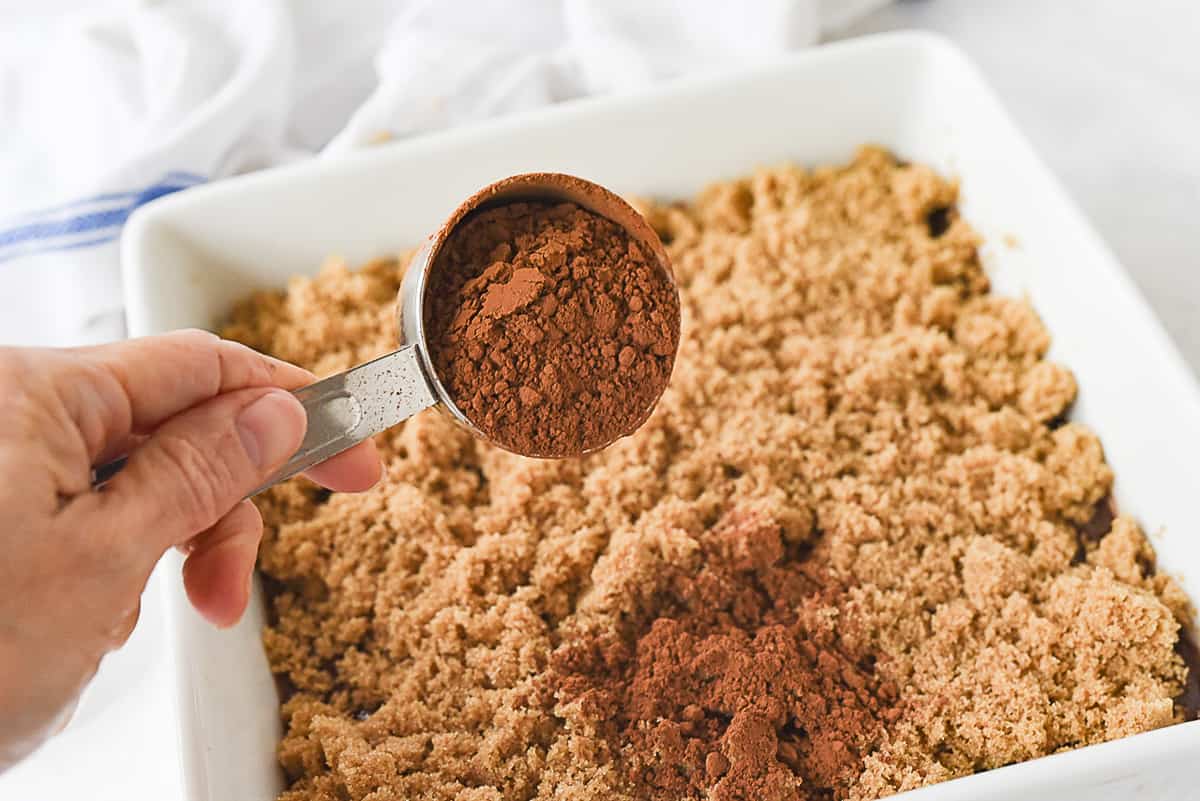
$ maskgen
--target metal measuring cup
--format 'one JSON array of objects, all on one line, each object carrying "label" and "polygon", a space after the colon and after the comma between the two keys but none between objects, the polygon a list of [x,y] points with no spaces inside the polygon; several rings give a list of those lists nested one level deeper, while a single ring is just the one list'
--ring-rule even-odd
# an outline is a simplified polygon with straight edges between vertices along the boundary
[{"label": "metal measuring cup", "polygon": [[[443,245],[457,226],[473,213],[499,205],[521,201],[570,202],[606,218],[621,226],[653,259],[674,288],[674,278],[667,253],[656,233],[641,215],[619,197],[598,184],[560,173],[527,173],[506,178],[484,187],[462,203],[439,229],[424,242],[407,267],[398,296],[397,307],[400,347],[395,351],[295,391],[306,412],[309,424],[301,446],[286,464],[252,495],[302,472],[435,404],[474,435],[503,448],[478,429],[453,401],[437,375],[426,338],[424,308],[429,277]],[[644,412],[643,421],[653,409],[653,402]]]}]

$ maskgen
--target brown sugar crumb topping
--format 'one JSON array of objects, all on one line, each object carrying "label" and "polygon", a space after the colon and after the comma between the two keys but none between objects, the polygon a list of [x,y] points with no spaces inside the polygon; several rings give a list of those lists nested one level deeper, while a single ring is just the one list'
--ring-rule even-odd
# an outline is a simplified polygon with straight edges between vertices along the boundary
[{"label": "brown sugar crumb topping", "polygon": [[[282,799],[643,799],[648,798],[867,799],[1180,721],[1186,668],[1175,650],[1192,608],[1176,583],[1154,569],[1154,551],[1135,522],[1106,506],[1113,479],[1095,435],[1063,417],[1077,390],[1068,370],[1044,360],[1050,337],[1026,301],[989,295],[974,232],[955,210],[956,188],[920,165],[899,165],[888,153],[868,147],[847,165],[805,171],[787,166],[711,187],[689,204],[643,207],[669,247],[682,297],[682,339],[671,385],[639,432],[582,461],[531,461],[482,445],[440,415],[425,413],[378,437],[388,475],[364,495],[326,495],[300,480],[274,489],[259,501],[267,523],[260,564],[272,597],[266,651],[287,695],[279,756],[289,782]],[[324,373],[388,350],[401,263],[389,259],[352,273],[339,263],[241,306],[226,334]]]}]

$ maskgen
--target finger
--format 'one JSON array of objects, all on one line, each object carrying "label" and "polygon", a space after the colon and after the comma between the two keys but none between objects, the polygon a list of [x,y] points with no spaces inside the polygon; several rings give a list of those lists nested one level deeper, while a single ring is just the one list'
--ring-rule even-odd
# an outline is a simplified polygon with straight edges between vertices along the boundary
[{"label": "finger", "polygon": [[369,439],[307,470],[304,475],[313,481],[331,490],[338,492],[359,492],[367,490],[377,483],[381,475],[382,467],[378,453],[373,441]]},{"label": "finger", "polygon": [[189,599],[195,609],[210,622],[221,628],[232,626],[242,617],[249,600],[250,582],[263,529],[262,519],[256,507],[249,501],[242,501],[212,527],[194,539],[183,567],[183,582]]},{"label": "finger", "polygon": [[199,330],[186,330],[77,350],[115,378],[123,389],[129,404],[130,430],[137,432],[147,432],[178,413],[208,399],[227,392],[248,387],[271,386],[293,389],[312,382],[316,378],[306,370],[257,352],[242,344],[222,339],[214,334]]},{"label": "finger", "polygon": [[144,547],[160,552],[210,527],[284,463],[298,448],[307,425],[304,410],[294,396],[284,390],[259,388],[234,391],[208,401],[167,421],[142,445],[130,455],[127,466],[110,481],[99,496],[107,511]]}]

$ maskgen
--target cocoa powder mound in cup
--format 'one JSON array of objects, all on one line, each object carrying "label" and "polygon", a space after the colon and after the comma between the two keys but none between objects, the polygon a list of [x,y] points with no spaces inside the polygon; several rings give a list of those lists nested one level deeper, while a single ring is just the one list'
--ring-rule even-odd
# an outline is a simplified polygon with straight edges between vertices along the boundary
[{"label": "cocoa powder mound in cup", "polygon": [[571,203],[516,202],[478,212],[457,228],[444,245],[431,272],[425,315],[431,356],[439,378],[459,410],[491,441],[517,453],[548,457],[572,456],[599,448],[636,430],[649,414],[670,377],[679,338],[679,306],[674,286],[655,261],[620,225]]}]

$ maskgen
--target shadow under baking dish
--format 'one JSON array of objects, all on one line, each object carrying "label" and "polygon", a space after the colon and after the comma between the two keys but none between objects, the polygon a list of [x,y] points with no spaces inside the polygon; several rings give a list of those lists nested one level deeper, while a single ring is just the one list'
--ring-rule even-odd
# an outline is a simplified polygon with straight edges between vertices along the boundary
[{"label": "shadow under baking dish", "polygon": [[[1199,585],[1183,568],[1200,562],[1200,539],[1190,535],[1200,480],[1191,455],[1200,451],[1200,389],[1131,282],[1010,123],[972,66],[949,44],[928,34],[890,34],[813,49],[780,62],[729,75],[676,82],[644,93],[580,102],[382,147],[334,161],[317,161],[192,189],[148,205],[132,216],[122,245],[130,333],[137,336],[185,326],[215,327],[236,300],[253,288],[282,285],[294,273],[312,273],[331,252],[355,264],[414,245],[475,188],[505,175],[534,170],[572,172],[628,194],[685,198],[712,181],[744,174],[760,164],[794,161],[811,164],[844,162],[861,142],[875,142],[962,180],[961,212],[985,238],[982,256],[997,294],[1028,295],[1055,341],[1050,356],[1072,368],[1081,392],[1072,416],[1097,432],[1118,478],[1115,500],[1150,532],[1162,569],[1174,574],[1193,598]],[[264,615],[259,589],[246,619],[232,630],[217,633],[190,611],[174,570],[166,569],[162,588],[167,600],[188,801],[267,801],[283,787],[274,752],[280,733],[276,691],[259,640]],[[1189,797],[1195,754],[1200,753],[1200,721],[1027,762],[903,794],[915,801],[987,801],[1022,797],[1114,801]]]}]

